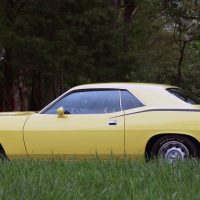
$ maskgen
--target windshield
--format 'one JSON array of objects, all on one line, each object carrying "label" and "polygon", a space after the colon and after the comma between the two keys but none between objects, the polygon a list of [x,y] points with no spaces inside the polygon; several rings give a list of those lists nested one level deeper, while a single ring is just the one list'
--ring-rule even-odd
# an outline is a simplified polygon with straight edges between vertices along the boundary
[{"label": "windshield", "polygon": [[200,104],[200,98],[193,94],[189,92],[183,90],[179,88],[169,88],[166,90],[180,99],[186,102],[186,103],[193,104]]}]

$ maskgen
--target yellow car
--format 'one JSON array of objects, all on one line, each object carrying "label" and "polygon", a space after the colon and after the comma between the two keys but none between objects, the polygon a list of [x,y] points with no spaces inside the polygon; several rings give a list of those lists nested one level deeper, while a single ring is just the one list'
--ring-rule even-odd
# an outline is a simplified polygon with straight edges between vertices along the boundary
[{"label": "yellow car", "polygon": [[80,158],[98,154],[101,157],[105,157],[111,154],[120,157],[125,155],[130,157],[143,155],[149,160],[152,156],[165,159],[171,162],[177,159],[185,159],[199,156],[200,126],[200,99],[176,87],[164,85],[135,83],[108,83],[106,84],[91,84],[78,86],[73,88],[62,95],[48,105],[38,113],[30,112],[22,112],[0,113],[0,149],[1,155],[11,159],[15,157],[31,157],[42,158],[52,156],[57,156],[65,158],[71,156]]}]

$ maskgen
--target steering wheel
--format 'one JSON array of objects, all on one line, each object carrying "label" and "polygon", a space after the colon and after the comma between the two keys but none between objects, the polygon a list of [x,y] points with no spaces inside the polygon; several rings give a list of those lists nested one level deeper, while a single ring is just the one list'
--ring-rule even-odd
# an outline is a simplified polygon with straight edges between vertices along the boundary
[{"label": "steering wheel", "polygon": [[104,113],[110,113],[115,112],[115,109],[112,107],[108,107],[110,106],[104,108]]},{"label": "steering wheel", "polygon": [[72,108],[65,108],[65,114],[76,114],[80,113],[80,109],[75,107],[70,107]]}]

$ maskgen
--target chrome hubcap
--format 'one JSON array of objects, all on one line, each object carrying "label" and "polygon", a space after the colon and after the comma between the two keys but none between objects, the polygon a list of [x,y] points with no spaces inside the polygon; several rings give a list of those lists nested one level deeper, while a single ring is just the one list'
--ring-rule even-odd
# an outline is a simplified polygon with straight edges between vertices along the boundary
[{"label": "chrome hubcap", "polygon": [[186,146],[183,144],[177,141],[171,141],[169,142],[168,142],[164,144],[163,145],[160,149],[158,153],[159,158],[162,158],[170,162],[171,163],[177,160],[184,160],[188,158],[189,158],[190,155],[188,150]]}]

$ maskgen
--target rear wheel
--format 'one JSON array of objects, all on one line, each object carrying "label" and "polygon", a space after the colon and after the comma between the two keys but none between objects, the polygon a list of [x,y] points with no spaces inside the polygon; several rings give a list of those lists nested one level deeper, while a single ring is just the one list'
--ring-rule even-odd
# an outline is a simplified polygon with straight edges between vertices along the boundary
[{"label": "rear wheel", "polygon": [[156,140],[152,147],[151,152],[151,158],[154,157],[154,158],[163,159],[171,163],[177,160],[185,160],[192,157],[197,157],[198,155],[198,149],[196,144],[189,138],[184,136],[178,135],[165,135]]}]

